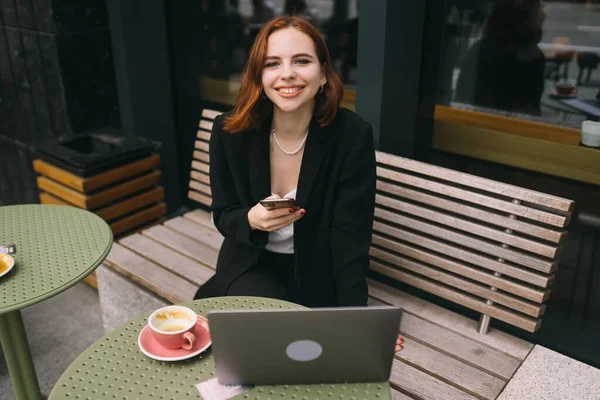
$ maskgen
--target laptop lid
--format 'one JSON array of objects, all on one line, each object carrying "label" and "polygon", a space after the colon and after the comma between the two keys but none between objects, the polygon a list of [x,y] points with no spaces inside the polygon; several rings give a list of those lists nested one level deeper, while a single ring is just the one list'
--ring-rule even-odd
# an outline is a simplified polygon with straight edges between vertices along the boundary
[{"label": "laptop lid", "polygon": [[237,384],[248,385],[335,383],[380,382],[389,380],[401,315],[401,308],[381,306],[375,307],[332,308],[289,310],[257,310],[211,311],[208,316],[217,377],[220,384],[233,385]]}]

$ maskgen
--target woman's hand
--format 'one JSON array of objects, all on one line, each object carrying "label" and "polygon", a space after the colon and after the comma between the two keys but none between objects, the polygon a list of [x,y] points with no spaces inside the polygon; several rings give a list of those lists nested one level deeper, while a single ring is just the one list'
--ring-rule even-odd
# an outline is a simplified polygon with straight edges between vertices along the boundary
[{"label": "woman's hand", "polygon": [[[305,215],[306,211],[302,209],[296,211],[292,209],[284,208],[279,209],[267,208],[258,203],[248,212],[248,220],[252,230],[258,230],[270,232],[273,232],[293,223]],[[280,198],[278,195],[274,195],[267,198],[267,199]]]},{"label": "woman's hand", "polygon": [[404,338],[400,337],[396,340],[395,352],[398,352],[402,350],[403,348]]}]

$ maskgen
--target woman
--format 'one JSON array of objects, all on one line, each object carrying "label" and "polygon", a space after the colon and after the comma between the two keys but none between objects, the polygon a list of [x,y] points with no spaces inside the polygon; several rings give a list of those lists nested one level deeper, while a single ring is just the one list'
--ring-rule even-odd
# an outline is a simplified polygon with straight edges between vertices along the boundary
[{"label": "woman", "polygon": [[[339,107],[343,91],[340,81],[332,69],[328,51],[321,36],[313,25],[300,17],[280,17],[269,22],[260,31],[251,51],[234,110],[215,119],[210,146],[213,223],[225,238],[219,256],[215,281],[208,285],[220,295],[257,295],[290,300],[311,307],[336,306],[365,306],[367,301],[366,271],[368,267],[374,209],[376,171],[372,127],[354,113]],[[271,209],[263,207],[259,201],[268,197],[295,198],[301,209]],[[205,297],[202,287],[196,297]]]},{"label": "woman", "polygon": [[[220,252],[215,276],[197,291],[196,299],[218,295],[237,296],[260,296],[287,300],[310,307],[345,306],[366,306],[368,295],[365,273],[368,268],[374,210],[376,170],[372,127],[356,114],[339,107],[343,92],[341,82],[333,70],[328,49],[316,28],[303,18],[287,16],[271,20],[261,29],[252,48],[234,110],[215,119],[210,143],[212,206],[214,224],[225,238]],[[294,198],[301,209],[271,209],[260,204],[260,200],[281,197]],[[402,348],[400,338],[395,351]]]},{"label": "woman", "polygon": [[482,39],[470,48],[463,61],[457,85],[456,101],[491,108],[535,115],[541,115],[540,99],[544,89],[545,58],[538,45],[542,37],[542,28],[545,17],[542,0],[496,0],[483,32]]}]

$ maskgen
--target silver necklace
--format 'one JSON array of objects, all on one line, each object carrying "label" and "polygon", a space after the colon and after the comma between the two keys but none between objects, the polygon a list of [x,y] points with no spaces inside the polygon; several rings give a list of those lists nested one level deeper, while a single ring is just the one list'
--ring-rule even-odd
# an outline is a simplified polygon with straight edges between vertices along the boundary
[{"label": "silver necklace", "polygon": [[274,127],[272,130],[272,135],[277,145],[280,149],[283,152],[288,155],[294,155],[298,153],[302,148],[304,145],[307,138],[309,132],[307,131],[302,141],[296,150],[291,152],[284,149],[280,144],[277,138],[276,133]]}]

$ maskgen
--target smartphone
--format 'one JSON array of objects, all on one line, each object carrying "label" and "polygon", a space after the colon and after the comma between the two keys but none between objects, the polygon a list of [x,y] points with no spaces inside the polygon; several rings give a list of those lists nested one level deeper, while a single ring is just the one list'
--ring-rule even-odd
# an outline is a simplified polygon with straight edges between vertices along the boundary
[{"label": "smartphone", "polygon": [[276,198],[272,199],[265,199],[260,201],[260,203],[263,207],[273,209],[287,208],[297,210],[301,208],[295,201],[294,199],[288,198]]}]

